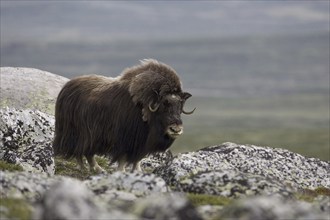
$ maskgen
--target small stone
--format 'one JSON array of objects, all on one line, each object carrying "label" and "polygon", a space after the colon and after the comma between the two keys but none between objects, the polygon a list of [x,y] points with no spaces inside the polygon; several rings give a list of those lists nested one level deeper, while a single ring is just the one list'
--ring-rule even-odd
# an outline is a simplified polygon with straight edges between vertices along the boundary
[{"label": "small stone", "polygon": [[146,198],[140,199],[134,204],[133,208],[133,212],[140,216],[141,219],[170,219],[185,220],[189,219],[194,220],[201,220],[201,217],[195,208],[187,199],[184,195],[178,194],[173,194],[159,195],[155,194]]},{"label": "small stone", "polygon": [[239,200],[225,208],[220,212],[217,218],[222,219],[245,219],[249,220],[260,219],[322,219],[328,219],[329,217],[328,212],[323,212],[314,208],[311,204],[306,202],[287,199],[282,198],[277,196],[260,196],[262,197],[248,198]]}]

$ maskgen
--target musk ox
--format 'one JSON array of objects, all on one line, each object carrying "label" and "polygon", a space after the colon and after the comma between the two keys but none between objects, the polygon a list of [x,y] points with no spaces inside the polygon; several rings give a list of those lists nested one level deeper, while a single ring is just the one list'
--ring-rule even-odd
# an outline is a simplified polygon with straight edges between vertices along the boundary
[{"label": "musk ox", "polygon": [[136,169],[141,170],[139,162],[145,156],[152,153],[166,151],[177,137],[183,133],[181,113],[191,114],[195,111],[186,112],[183,108],[185,101],[192,95],[182,91],[181,82],[174,69],[167,65],[151,59],[141,61],[141,64],[124,70],[120,76],[113,78],[95,75],[83,76],[72,79],[64,85],[57,98],[55,110],[55,136],[53,144],[54,153],[67,159],[75,157],[83,169],[83,157],[86,157],[91,169],[100,172],[104,171],[94,159],[94,155],[106,155],[111,157],[111,163],[118,162],[118,169],[124,171],[127,164],[133,164],[132,171]]}]

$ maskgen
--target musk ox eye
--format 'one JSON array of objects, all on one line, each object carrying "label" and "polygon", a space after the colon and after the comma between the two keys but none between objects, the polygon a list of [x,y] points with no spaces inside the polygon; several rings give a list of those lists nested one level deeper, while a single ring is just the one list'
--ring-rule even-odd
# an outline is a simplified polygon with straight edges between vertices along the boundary
[{"label": "musk ox eye", "polygon": [[170,100],[171,99],[175,101],[182,101],[182,99],[179,95],[173,94],[170,96]]}]

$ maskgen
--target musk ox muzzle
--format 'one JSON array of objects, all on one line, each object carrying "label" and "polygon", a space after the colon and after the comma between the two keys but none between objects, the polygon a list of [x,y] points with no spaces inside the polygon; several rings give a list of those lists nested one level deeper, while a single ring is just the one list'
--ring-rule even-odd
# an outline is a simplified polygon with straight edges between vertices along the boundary
[{"label": "musk ox muzzle", "polygon": [[119,162],[119,169],[124,170],[127,164],[132,164],[134,169],[140,169],[139,162],[145,156],[152,153],[166,151],[177,137],[183,133],[183,126],[180,114],[191,114],[196,110],[188,111],[184,110],[185,101],[192,95],[182,91],[180,79],[174,69],[167,65],[154,60],[143,60],[141,64],[124,70],[120,76],[115,78],[93,75],[77,77],[65,84],[58,96],[55,109],[55,135],[53,146],[55,154],[67,158],[75,158],[83,168],[83,157],[86,157],[91,169],[100,172],[104,170],[95,162],[94,155],[105,155],[110,157],[112,162]]},{"label": "musk ox muzzle", "polygon": [[174,125],[170,125],[167,129],[166,131],[168,135],[174,139],[181,135],[183,132],[183,125],[181,124],[182,125],[172,124]]}]

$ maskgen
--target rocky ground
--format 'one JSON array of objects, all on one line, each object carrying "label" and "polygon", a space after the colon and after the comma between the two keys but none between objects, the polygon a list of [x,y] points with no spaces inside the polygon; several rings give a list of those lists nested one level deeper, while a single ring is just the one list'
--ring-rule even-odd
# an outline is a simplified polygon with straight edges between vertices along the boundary
[{"label": "rocky ground", "polygon": [[[329,219],[330,208],[330,163],[314,158],[310,158],[282,149],[230,143],[207,147],[193,152],[183,153],[173,156],[170,151],[145,158],[142,162],[143,172],[125,173],[115,171],[116,164],[109,166],[107,158],[98,157],[98,161],[108,172],[98,175],[85,170],[78,170],[75,161],[66,161],[60,158],[54,158],[51,144],[54,130],[54,116],[46,112],[36,100],[34,106],[9,105],[0,109],[0,194],[1,198],[0,209],[0,219],[185,219]],[[58,76],[30,69],[34,73],[50,81]],[[50,95],[47,109],[53,108],[54,97]],[[15,91],[11,93],[10,87],[6,85],[6,92],[15,96]],[[5,88],[1,80],[1,92]],[[3,75],[3,68],[1,68],[1,78]],[[44,96],[41,102],[45,102]]]}]

